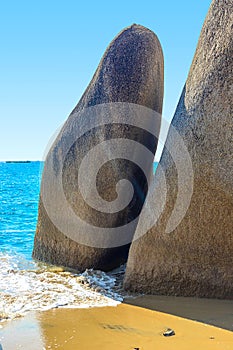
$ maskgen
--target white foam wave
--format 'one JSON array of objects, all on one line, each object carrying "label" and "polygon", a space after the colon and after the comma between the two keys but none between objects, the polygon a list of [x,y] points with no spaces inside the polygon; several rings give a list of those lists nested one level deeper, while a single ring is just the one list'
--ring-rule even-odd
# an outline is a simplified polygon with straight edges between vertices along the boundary
[{"label": "white foam wave", "polygon": [[23,315],[29,311],[34,310],[46,310],[59,307],[74,307],[81,308],[107,306],[114,306],[120,303],[123,299],[123,295],[121,289],[120,277],[123,270],[121,269],[112,273],[107,274],[101,271],[87,270],[82,274],[78,274],[66,271],[60,268],[51,267],[26,261],[21,256],[13,256],[0,253],[0,264],[1,268],[0,273],[0,320],[11,319]]}]

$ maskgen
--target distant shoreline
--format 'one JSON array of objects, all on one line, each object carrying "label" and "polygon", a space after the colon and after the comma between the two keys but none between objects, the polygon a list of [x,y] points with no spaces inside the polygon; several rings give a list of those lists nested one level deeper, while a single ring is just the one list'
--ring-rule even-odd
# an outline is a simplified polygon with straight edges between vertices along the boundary
[{"label": "distant shoreline", "polygon": [[32,161],[27,160],[25,161],[5,161],[5,163],[31,163]]},{"label": "distant shoreline", "polygon": [[0,163],[32,163],[39,162],[41,163],[45,161],[37,160],[1,160]]}]

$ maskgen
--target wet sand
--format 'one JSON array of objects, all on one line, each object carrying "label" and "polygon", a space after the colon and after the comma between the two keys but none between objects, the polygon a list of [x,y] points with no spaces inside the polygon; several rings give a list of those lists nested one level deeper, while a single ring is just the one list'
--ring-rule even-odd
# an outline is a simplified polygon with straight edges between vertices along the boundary
[{"label": "wet sand", "polygon": [[[198,349],[213,350],[233,350],[233,332],[223,329],[145,308],[142,307],[143,298],[136,298],[133,303],[141,304],[140,307],[127,304],[121,304],[116,307],[90,308],[88,309],[56,309],[43,312],[31,313],[20,319],[3,324],[0,330],[0,340],[3,350],[12,350],[23,349],[30,350],[55,349],[74,350],[78,349],[87,350],[131,350],[135,349],[144,350],[172,350],[194,350]],[[169,328],[173,329],[176,334],[172,336],[166,337],[162,333]],[[152,297],[150,303],[155,298],[153,302],[162,305],[164,297]],[[179,311],[181,308],[182,302],[180,302]],[[230,301],[228,306],[233,305]],[[165,303],[169,306],[167,299]],[[187,309],[187,304],[183,309]],[[208,314],[204,316],[208,319]],[[222,314],[221,319],[225,316]]]},{"label": "wet sand", "polygon": [[125,300],[125,303],[130,304],[149,309],[167,313],[189,319],[201,322],[233,331],[233,300],[223,300],[200,298],[183,297],[161,296],[149,295],[145,295],[135,298],[136,299],[129,298]]}]

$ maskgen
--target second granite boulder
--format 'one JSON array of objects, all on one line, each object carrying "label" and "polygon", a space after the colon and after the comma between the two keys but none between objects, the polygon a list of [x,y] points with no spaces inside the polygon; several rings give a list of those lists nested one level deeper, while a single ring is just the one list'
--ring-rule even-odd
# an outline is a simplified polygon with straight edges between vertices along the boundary
[{"label": "second granite boulder", "polygon": [[52,146],[46,158],[42,179],[37,229],[34,244],[33,257],[51,263],[71,267],[82,271],[88,268],[107,270],[113,269],[126,261],[130,244],[146,194],[160,127],[160,115],[162,110],[163,92],[163,56],[161,47],[156,35],[148,29],[138,25],[132,25],[121,32],[108,47],[89,85],[81,99],[67,120]]}]

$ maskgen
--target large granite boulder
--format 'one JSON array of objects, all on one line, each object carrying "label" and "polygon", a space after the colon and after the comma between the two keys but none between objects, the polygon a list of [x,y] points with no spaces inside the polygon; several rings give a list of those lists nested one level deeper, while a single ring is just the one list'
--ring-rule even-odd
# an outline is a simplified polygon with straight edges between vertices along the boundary
[{"label": "large granite boulder", "polygon": [[88,268],[110,270],[127,261],[129,247],[136,228],[138,217],[146,196],[160,127],[160,116],[162,111],[163,91],[163,56],[161,47],[157,37],[153,32],[139,25],[134,24],[121,32],[109,45],[95,73],[93,78],[79,102],[67,120],[53,144],[46,158],[41,185],[38,221],[34,244],[33,257],[54,264],[70,267],[82,271]]},{"label": "large granite boulder", "polygon": [[233,125],[233,2],[226,0],[213,0],[203,26],[190,71],[172,122],[154,181],[155,188],[144,207],[155,212],[154,225],[148,223],[148,216],[141,215],[129,255],[124,284],[126,289],[153,294],[207,297],[233,299],[233,293],[233,143],[232,139]]}]

